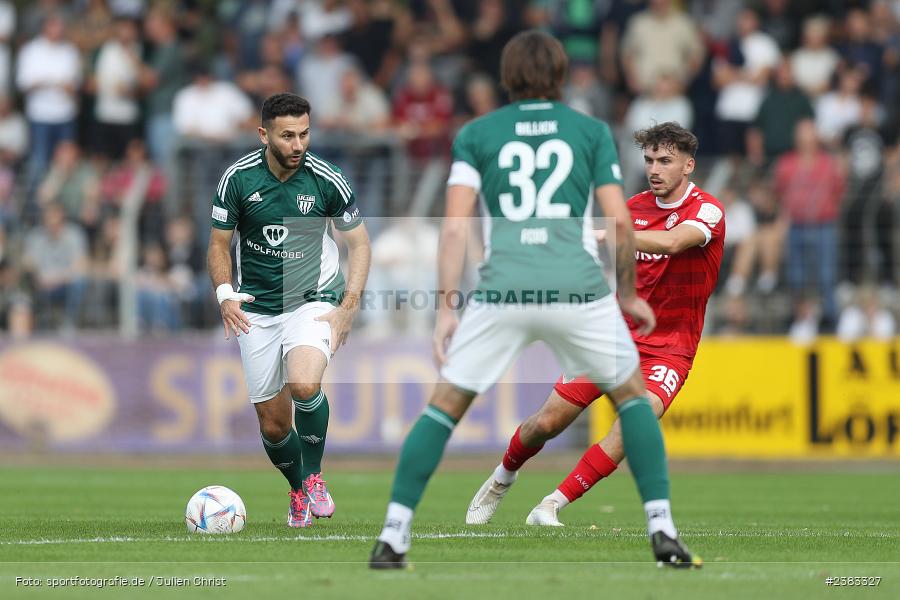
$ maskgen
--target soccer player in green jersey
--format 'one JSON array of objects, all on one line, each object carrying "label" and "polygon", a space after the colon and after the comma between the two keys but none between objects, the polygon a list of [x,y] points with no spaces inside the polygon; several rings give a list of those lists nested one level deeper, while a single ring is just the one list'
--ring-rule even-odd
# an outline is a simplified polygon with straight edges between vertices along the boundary
[{"label": "soccer player in green jersey", "polygon": [[[465,125],[454,142],[438,265],[440,290],[458,290],[463,263],[468,218],[481,200],[486,250],[477,290],[459,322],[449,301],[440,304],[433,339],[434,353],[442,372],[428,406],[410,431],[401,450],[384,525],[369,559],[371,568],[403,568],[406,563],[413,513],[454,429],[476,395],[494,385],[525,345],[540,339],[550,346],[567,373],[584,375],[608,394],[620,416],[625,450],[644,504],[655,556],[668,563],[676,545],[660,532],[675,530],[670,511],[667,462],[659,425],[648,401],[635,346],[622,315],[623,310],[648,334],[656,322],[651,308],[636,295],[634,234],[624,199],[616,150],[607,124],[576,112],[558,101],[567,70],[566,54],[557,39],[536,30],[517,34],[504,48],[501,59],[501,79],[513,103]],[[618,305],[599,261],[591,216],[594,199],[615,227]]]},{"label": "soccer player in green jersey", "polygon": [[[249,396],[258,416],[262,440],[267,455],[290,483],[289,527],[312,526],[314,517],[331,517],[336,508],[320,472],[330,409],[321,385],[324,369],[349,333],[367,277],[371,255],[370,243],[350,186],[338,168],[310,152],[310,105],[304,98],[283,92],[269,97],[262,106],[259,136],[263,146],[230,165],[220,179],[212,209],[212,230],[208,252],[208,267],[221,309],[226,338],[233,334],[238,338]],[[346,282],[339,267],[339,253],[331,231],[332,223],[348,246],[349,272]],[[237,290],[233,287],[230,245],[236,229]]]}]

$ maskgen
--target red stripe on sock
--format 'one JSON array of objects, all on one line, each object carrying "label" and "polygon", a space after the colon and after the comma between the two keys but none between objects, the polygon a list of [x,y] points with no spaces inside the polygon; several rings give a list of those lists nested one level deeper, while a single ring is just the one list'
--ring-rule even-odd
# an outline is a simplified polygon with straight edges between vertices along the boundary
[{"label": "red stripe on sock", "polygon": [[538,453],[543,448],[543,444],[533,448],[526,447],[522,444],[520,436],[520,426],[513,435],[503,459],[503,465],[507,470],[514,471],[518,470],[526,461]]},{"label": "red stripe on sock", "polygon": [[594,444],[585,452],[573,471],[562,481],[558,488],[570,502],[577,500],[595,484],[603,478],[609,476],[618,466],[599,445]]}]

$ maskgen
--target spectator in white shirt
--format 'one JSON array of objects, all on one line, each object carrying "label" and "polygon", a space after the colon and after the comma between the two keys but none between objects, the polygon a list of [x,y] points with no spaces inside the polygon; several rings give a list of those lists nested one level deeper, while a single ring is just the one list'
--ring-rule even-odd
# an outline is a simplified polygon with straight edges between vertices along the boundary
[{"label": "spectator in white shirt", "polygon": [[795,81],[798,87],[802,90],[813,100],[828,90],[833,76],[840,61],[840,55],[828,45],[830,24],[828,18],[823,16],[814,16],[804,20],[802,46],[793,52],[791,56],[791,64]]},{"label": "spectator in white shirt", "polygon": [[742,59],[742,65],[737,61],[716,61],[714,65],[714,83],[720,90],[715,110],[720,132],[720,150],[733,155],[744,153],[746,133],[750,123],[755,119],[765,94],[771,73],[781,60],[781,53],[775,40],[767,33],[760,31],[759,16],[752,9],[743,9],[739,15],[737,25],[738,36],[734,43],[735,49]]},{"label": "spectator in white shirt", "polygon": [[836,89],[821,96],[815,104],[815,115],[816,127],[823,142],[831,148],[836,148],[841,143],[845,131],[850,127],[859,123],[862,115],[862,100],[860,94],[865,75],[859,68],[847,68],[842,71],[839,77]]},{"label": "spectator in white shirt", "polygon": [[97,56],[94,73],[96,93],[94,115],[97,125],[95,138],[96,148],[100,154],[114,160],[122,158],[127,143],[139,135],[138,129],[140,114],[138,99],[138,90],[140,70],[140,47],[137,25],[133,20],[121,17],[116,20],[113,36],[101,46]]},{"label": "spectator in white shirt", "polygon": [[77,100],[78,90],[81,83],[81,63],[78,49],[65,39],[65,23],[59,15],[50,14],[43,23],[42,34],[24,45],[18,57],[16,85],[25,98],[25,112],[31,128],[31,147],[29,171],[30,184],[34,184],[46,168],[56,146],[60,141],[74,139],[76,132]]},{"label": "spectator in white shirt", "polygon": [[314,52],[306,54],[298,65],[297,74],[297,82],[300,95],[308,99],[314,111],[321,110],[340,95],[341,79],[344,73],[355,64],[353,57],[347,53],[343,51],[336,36],[328,35],[320,39],[316,45]]},{"label": "spectator in white shirt", "polygon": [[881,304],[877,291],[868,287],[862,287],[857,292],[856,301],[848,306],[841,312],[837,327],[837,335],[839,339],[849,342],[857,341],[861,338],[872,338],[882,340],[889,340],[896,336],[897,331],[895,317]]},{"label": "spectator in white shirt", "polygon": [[23,157],[27,149],[28,141],[28,134],[27,125],[22,115],[13,109],[11,98],[0,96],[0,163],[11,164],[18,163]]},{"label": "spectator in white shirt", "polygon": [[178,135],[195,140],[201,140],[212,144],[230,141],[247,131],[254,125],[255,112],[249,98],[233,82],[213,79],[208,65],[197,64],[193,66],[193,80],[191,84],[183,88],[175,95],[173,103],[173,115],[175,130]]},{"label": "spectator in white shirt", "polygon": [[176,147],[188,148],[193,167],[200,175],[195,180],[195,194],[188,199],[194,220],[198,227],[196,234],[201,247],[207,247],[210,227],[199,225],[209,220],[209,199],[213,196],[222,164],[228,164],[233,161],[238,151],[245,152],[245,148],[236,149],[232,143],[254,130],[259,118],[248,96],[233,82],[213,79],[208,65],[198,63],[191,66],[193,82],[177,92],[173,102],[173,122],[178,141]]}]

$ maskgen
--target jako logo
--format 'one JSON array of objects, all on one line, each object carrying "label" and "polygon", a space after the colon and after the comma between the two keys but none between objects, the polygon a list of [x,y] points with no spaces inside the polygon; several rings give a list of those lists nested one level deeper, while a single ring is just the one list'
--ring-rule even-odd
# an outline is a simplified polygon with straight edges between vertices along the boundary
[{"label": "jako logo", "polygon": [[288,228],[281,225],[268,225],[263,227],[263,234],[270,246],[275,247],[279,246],[286,238],[288,234]]},{"label": "jako logo", "polygon": [[580,474],[576,475],[575,474],[575,479],[580,483],[582,487],[586,490],[590,489],[590,484],[586,482]]}]

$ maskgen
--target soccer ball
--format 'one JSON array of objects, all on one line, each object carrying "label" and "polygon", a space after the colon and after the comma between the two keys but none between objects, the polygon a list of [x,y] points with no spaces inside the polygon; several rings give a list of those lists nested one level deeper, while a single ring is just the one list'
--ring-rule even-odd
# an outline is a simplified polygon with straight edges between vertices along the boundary
[{"label": "soccer ball", "polygon": [[242,500],[238,494],[229,488],[218,485],[212,485],[197,491],[188,501],[185,514],[185,521],[188,531],[209,534],[234,533],[242,530],[246,520],[246,511]]}]

